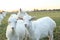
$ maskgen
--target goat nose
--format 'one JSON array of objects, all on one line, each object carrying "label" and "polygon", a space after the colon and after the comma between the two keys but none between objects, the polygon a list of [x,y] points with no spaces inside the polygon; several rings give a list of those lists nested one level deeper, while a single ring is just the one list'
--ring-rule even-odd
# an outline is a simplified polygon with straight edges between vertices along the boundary
[{"label": "goat nose", "polygon": [[11,28],[14,29],[14,27]]},{"label": "goat nose", "polygon": [[25,27],[27,27],[27,24],[25,24]]}]

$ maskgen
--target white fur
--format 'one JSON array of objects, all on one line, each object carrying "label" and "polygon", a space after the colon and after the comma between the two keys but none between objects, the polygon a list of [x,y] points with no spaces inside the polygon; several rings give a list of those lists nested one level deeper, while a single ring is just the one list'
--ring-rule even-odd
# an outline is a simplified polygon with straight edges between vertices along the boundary
[{"label": "white fur", "polygon": [[7,40],[18,40],[18,38],[16,34],[12,29],[10,25],[8,25],[7,28],[6,32],[6,36]]},{"label": "white fur", "polygon": [[8,20],[8,24],[6,32],[6,36],[7,40],[18,40],[18,38],[15,32],[12,28],[12,26],[15,30],[16,23],[14,22],[18,21],[16,19],[16,14],[12,14],[9,18]]},{"label": "white fur", "polygon": [[[54,29],[56,26],[56,25],[55,21],[50,18],[51,17],[46,17],[40,18],[35,21],[30,21],[30,20],[32,17],[28,16],[24,16],[24,20],[25,24],[27,24],[26,28],[28,29],[32,40],[38,40],[44,37],[48,37],[49,35],[49,40],[53,40],[53,33]],[[29,19],[29,18],[30,18],[30,19]]]},{"label": "white fur", "polygon": [[[16,14],[12,14],[8,20],[9,23],[10,22],[9,24],[8,22],[7,30],[6,29],[6,34],[7,40],[23,40],[25,38],[26,40],[29,35],[28,30],[26,29],[24,24],[22,20],[17,20],[17,15]],[[18,21],[17,22],[17,23],[14,22]],[[14,30],[12,28],[13,26]]]},{"label": "white fur", "polygon": [[27,38],[27,36],[28,34],[29,36],[28,31],[25,27],[23,20],[18,20],[16,26],[16,30],[15,28],[16,33],[19,37],[19,40],[24,40],[22,39]]},{"label": "white fur", "polygon": [[22,11],[20,13],[20,10],[17,14],[18,19],[19,17],[23,18],[23,16],[28,15],[26,12]]}]

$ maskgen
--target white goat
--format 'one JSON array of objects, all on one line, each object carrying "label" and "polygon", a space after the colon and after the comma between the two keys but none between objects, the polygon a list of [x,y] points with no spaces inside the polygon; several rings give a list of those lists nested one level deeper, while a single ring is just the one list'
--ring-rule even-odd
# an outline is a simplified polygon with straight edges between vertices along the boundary
[{"label": "white goat", "polygon": [[16,24],[16,20],[17,22],[16,18],[16,14],[12,14],[9,18],[8,20],[8,24],[6,32],[6,36],[7,40],[18,40],[18,38],[14,30],[15,30]]},{"label": "white goat", "polygon": [[[9,22],[6,33],[6,36],[8,40],[23,40],[25,38],[26,40],[29,35],[28,30],[26,29],[22,20],[17,20],[17,15],[16,14],[12,14],[14,15],[11,15],[8,21]],[[17,24],[16,22],[17,21]]]},{"label": "white goat", "polygon": [[56,26],[56,24],[54,20],[53,20],[49,17],[45,17],[35,20],[37,21],[32,21],[31,22],[32,18],[31,16],[24,16],[23,19],[25,23],[25,25],[29,32],[31,37],[31,40],[38,40],[44,37],[48,37],[49,35],[49,40],[53,40],[53,33],[54,29]]},{"label": "white goat", "polygon": [[16,33],[19,38],[19,40],[23,40],[25,37],[25,40],[27,40],[27,37],[29,37],[29,35],[28,31],[25,27],[23,20],[17,20],[16,29],[15,28]]},{"label": "white goat", "polygon": [[6,17],[7,12],[6,11],[2,11],[3,16]]},{"label": "white goat", "polygon": [[0,26],[2,21],[3,20],[7,13],[4,11],[3,10],[0,14]]},{"label": "white goat", "polygon": [[17,14],[18,18],[18,19],[22,17],[23,19],[23,15],[24,16],[28,15],[26,12],[20,9]]}]

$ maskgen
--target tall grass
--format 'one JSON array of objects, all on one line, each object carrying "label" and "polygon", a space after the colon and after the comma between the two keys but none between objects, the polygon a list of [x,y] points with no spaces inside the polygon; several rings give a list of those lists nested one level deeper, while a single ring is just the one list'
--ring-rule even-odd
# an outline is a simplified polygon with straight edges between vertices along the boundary
[{"label": "tall grass", "polygon": [[[52,19],[56,21],[57,26],[55,30],[54,31],[54,40],[60,40],[60,11],[46,11],[42,12],[28,12],[28,14],[32,16],[36,16],[36,19],[47,16],[51,17]],[[0,40],[6,40],[6,35],[5,37],[6,29],[7,25],[8,25],[7,21],[10,15],[11,14],[7,14],[7,16],[3,19],[2,24],[1,26],[0,24]],[[40,39],[43,40],[48,40],[48,38],[43,38],[45,39]]]},{"label": "tall grass", "polygon": [[6,34],[5,36],[6,30],[6,26],[7,28],[8,22],[7,21],[10,15],[11,14],[7,14],[6,18],[5,16],[3,20],[2,19],[2,24],[0,26],[0,40],[6,40]]}]

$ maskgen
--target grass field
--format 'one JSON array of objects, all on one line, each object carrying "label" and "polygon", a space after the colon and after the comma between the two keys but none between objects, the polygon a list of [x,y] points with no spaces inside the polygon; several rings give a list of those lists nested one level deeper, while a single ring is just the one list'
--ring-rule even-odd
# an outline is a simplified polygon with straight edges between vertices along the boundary
[{"label": "grass field", "polygon": [[[41,12],[27,12],[32,16],[36,16],[36,19],[47,16],[51,17],[52,19],[56,21],[57,26],[55,30],[54,31],[54,40],[60,40],[60,11],[43,11]],[[5,34],[6,32],[6,28],[8,24],[7,21],[10,15],[11,14],[7,14],[7,15],[2,22],[2,25],[0,25],[0,40],[6,40]],[[43,40],[48,40],[48,38],[43,38],[45,39],[40,39]]]}]

